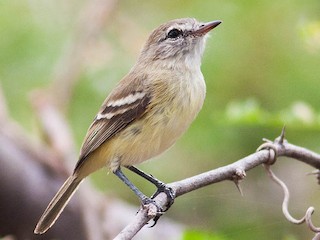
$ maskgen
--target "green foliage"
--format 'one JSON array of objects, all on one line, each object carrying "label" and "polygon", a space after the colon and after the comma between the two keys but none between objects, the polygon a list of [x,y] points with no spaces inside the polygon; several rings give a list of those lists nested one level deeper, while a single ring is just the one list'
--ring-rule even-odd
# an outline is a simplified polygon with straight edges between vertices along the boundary
[{"label": "green foliage", "polygon": [[183,240],[227,240],[222,235],[206,232],[204,232],[196,230],[188,230],[184,233]]},{"label": "green foliage", "polygon": [[242,125],[246,124],[257,125],[263,125],[278,126],[282,124],[291,127],[300,127],[302,126],[307,127],[311,127],[319,130],[320,124],[320,113],[317,113],[309,104],[300,101],[294,102],[286,108],[274,113],[269,112],[261,107],[261,106],[254,98],[250,98],[243,101],[233,101],[228,104],[226,108],[224,121],[228,122],[231,124],[238,124]]}]

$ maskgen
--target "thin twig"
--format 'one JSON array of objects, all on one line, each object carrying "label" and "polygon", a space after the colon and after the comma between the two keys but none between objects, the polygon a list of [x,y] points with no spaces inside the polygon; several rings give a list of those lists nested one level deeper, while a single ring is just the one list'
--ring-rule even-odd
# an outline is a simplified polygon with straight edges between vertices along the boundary
[{"label": "thin twig", "polygon": [[290,196],[290,193],[285,183],[274,174],[270,168],[270,165],[264,164],[265,168],[268,173],[268,174],[272,180],[278,184],[282,189],[284,193],[284,197],[282,206],[282,210],[284,215],[289,222],[299,225],[305,222],[310,229],[312,231],[316,233],[320,233],[320,229],[319,227],[315,227],[312,221],[312,215],[314,211],[314,207],[309,207],[306,211],[305,215],[300,219],[295,219],[290,213],[288,208]]},{"label": "thin twig", "polygon": [[320,240],[320,233],[316,233],[312,240]]},{"label": "thin twig", "polygon": [[[168,184],[168,186],[172,188],[176,196],[177,197],[211,184],[212,184],[226,180],[233,180],[236,173],[241,169],[244,173],[249,170],[261,164],[270,163],[270,151],[267,149],[263,149],[259,151],[235,162],[231,164],[206,172],[186,179]],[[291,157],[317,168],[320,168],[320,155],[307,149],[290,144],[281,136],[273,142],[272,148],[276,149],[275,153],[276,153],[278,157],[282,156]],[[139,232],[141,228],[149,222],[152,218],[152,216],[148,216],[148,209],[142,207],[133,221],[123,229],[119,235],[114,239],[131,239]],[[163,207],[168,203],[168,200],[166,194],[160,194],[154,199],[157,204]]]}]

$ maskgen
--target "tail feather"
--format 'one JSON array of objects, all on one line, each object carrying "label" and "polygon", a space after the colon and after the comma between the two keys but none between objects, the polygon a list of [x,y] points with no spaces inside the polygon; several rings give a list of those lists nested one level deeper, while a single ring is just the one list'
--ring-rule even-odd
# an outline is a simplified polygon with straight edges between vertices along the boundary
[{"label": "tail feather", "polygon": [[78,187],[82,180],[83,179],[78,179],[74,176],[70,176],[65,182],[51,201],[38,222],[34,231],[35,234],[41,234],[46,232],[55,222],[71,198]]}]

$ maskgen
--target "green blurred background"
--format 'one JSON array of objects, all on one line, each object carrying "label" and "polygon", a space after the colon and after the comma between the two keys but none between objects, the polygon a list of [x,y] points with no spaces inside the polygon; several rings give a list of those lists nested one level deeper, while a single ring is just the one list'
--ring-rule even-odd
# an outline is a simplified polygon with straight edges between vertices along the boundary
[{"label": "green blurred background", "polygon": [[[207,42],[207,46],[202,63],[202,68],[207,84],[207,98],[202,111],[190,129],[172,149],[156,159],[139,166],[167,183],[178,180],[230,163],[254,152],[260,144],[263,137],[273,139],[279,135],[283,124],[287,126],[287,139],[292,143],[320,152],[320,83],[320,0],[248,1],[189,1],[134,1],[124,0],[119,2],[112,14],[98,44],[86,55],[85,68],[73,94],[72,102],[67,114],[79,149],[88,127],[105,97],[115,85],[128,71],[134,63],[150,31],[167,20],[183,17],[194,17],[203,21],[222,19],[223,23],[214,30]],[[49,85],[58,62],[71,40],[84,1],[35,1],[1,0],[0,5],[0,79],[11,115],[32,134],[37,135],[36,124],[29,101],[30,90]],[[186,239],[281,239],[285,240],[310,239],[314,236],[306,226],[296,226],[286,221],[281,212],[282,191],[268,179],[261,166],[248,173],[242,185],[245,196],[241,196],[232,182],[225,182],[213,185],[178,198],[174,205],[166,215],[187,225],[190,230],[186,235]],[[316,207],[314,221],[320,225],[319,187],[314,177],[306,176],[312,169],[304,164],[288,159],[281,159],[272,168],[288,184],[292,197],[290,208],[295,216],[300,217],[310,204]],[[136,197],[117,179],[101,170],[92,177],[97,187],[108,194],[116,195],[138,205]],[[154,191],[153,187],[131,174],[131,179],[145,192],[150,194]]]}]

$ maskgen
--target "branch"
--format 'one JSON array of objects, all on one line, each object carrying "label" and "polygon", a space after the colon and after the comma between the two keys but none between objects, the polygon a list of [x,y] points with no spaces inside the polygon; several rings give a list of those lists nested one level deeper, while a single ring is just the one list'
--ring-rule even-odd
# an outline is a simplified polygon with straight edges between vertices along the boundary
[{"label": "branch", "polygon": [[[18,125],[11,123],[5,123],[0,126],[0,164],[1,162],[0,173],[1,178],[0,187],[0,204],[1,208],[0,227],[0,235],[5,235],[10,234],[19,239],[41,239],[33,235],[34,226],[42,212],[58,187],[62,184],[61,167],[54,165],[39,163],[56,163],[50,160],[54,155],[44,147],[43,149],[38,148],[29,136],[18,131]],[[85,231],[82,223],[79,201],[73,201],[68,208],[66,217],[57,223],[57,227],[47,234],[47,239],[55,238],[61,236],[66,239],[85,239]],[[69,231],[69,228],[65,228],[66,224],[75,231]],[[57,171],[56,174],[50,174],[53,172],[48,169]]]},{"label": "branch", "polygon": [[[177,198],[187,193],[212,184],[226,180],[230,180],[236,183],[245,177],[245,172],[253,168],[263,164],[272,164],[276,157],[290,157],[310,165],[318,169],[320,168],[320,155],[309,150],[289,143],[284,138],[284,131],[281,136],[277,138],[274,142],[269,142],[256,152],[233,163],[207,172],[179,181],[168,184],[168,187],[171,187]],[[154,205],[146,205],[148,206],[141,207],[134,220],[121,231],[115,239],[130,239],[138,233],[144,225],[146,225],[149,221],[155,217],[154,209]],[[161,193],[154,198],[154,200],[158,205],[164,208],[168,203],[167,194]]]},{"label": "branch", "polygon": [[62,56],[56,67],[56,71],[54,73],[51,92],[54,96],[58,96],[60,97],[55,99],[59,109],[66,109],[66,103],[68,104],[72,95],[74,87],[85,67],[86,54],[92,46],[97,46],[97,41],[103,32],[103,28],[109,23],[108,19],[110,18],[113,11],[117,5],[118,0],[95,0],[93,1],[87,1],[86,5],[81,13],[78,21],[73,39],[67,48],[67,51]]}]

